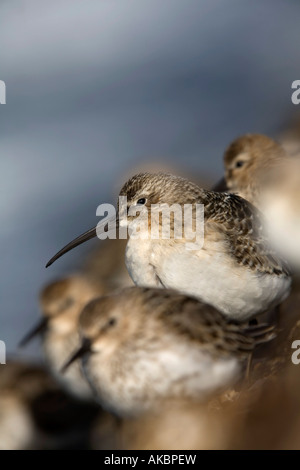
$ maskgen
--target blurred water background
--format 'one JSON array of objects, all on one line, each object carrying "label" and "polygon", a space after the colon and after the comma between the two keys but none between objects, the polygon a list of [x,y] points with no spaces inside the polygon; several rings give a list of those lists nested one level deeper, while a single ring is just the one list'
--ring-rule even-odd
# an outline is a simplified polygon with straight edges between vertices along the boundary
[{"label": "blurred water background", "polygon": [[[113,202],[124,176],[152,159],[166,165],[174,166],[200,177],[215,180],[222,174],[222,154],[226,145],[238,135],[247,132],[260,132],[275,136],[286,124],[296,111],[291,102],[291,82],[299,78],[300,2],[295,0],[162,0],[53,0],[49,2],[38,0],[2,0],[0,6],[0,78],[7,84],[7,104],[0,106],[1,218],[1,298],[0,339],[5,341],[9,353],[15,353],[18,340],[38,317],[37,295],[42,285],[76,267],[92,244],[87,244],[61,259],[46,271],[44,267],[46,261],[67,242],[97,223],[96,208],[101,202]],[[35,355],[38,347],[34,345],[25,354]]]}]

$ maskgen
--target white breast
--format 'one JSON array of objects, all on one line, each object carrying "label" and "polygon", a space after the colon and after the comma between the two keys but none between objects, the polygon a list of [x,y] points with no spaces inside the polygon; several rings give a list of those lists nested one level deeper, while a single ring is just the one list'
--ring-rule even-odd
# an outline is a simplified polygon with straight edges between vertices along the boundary
[{"label": "white breast", "polygon": [[263,312],[277,304],[287,296],[289,291],[290,280],[274,275],[260,274],[242,266],[237,265],[222,253],[194,252],[179,249],[173,250],[160,259],[157,266],[158,276],[166,287],[178,289],[184,293],[194,296],[205,302],[214,306],[232,319],[244,320],[258,313]]},{"label": "white breast", "polygon": [[286,259],[298,272],[300,269],[300,189],[298,192],[298,197],[293,202],[287,197],[278,197],[273,199],[269,204],[264,207],[264,212],[266,215],[268,234],[271,243],[280,255]]},{"label": "white breast", "polygon": [[139,240],[129,239],[126,247],[125,260],[126,266],[131,277],[133,281],[136,285],[148,287],[162,287],[161,283],[156,275],[154,267],[151,263],[152,241],[150,240]]},{"label": "white breast", "polygon": [[290,279],[275,275],[261,274],[246,267],[238,265],[226,252],[226,248],[219,243],[211,246],[207,249],[196,251],[187,250],[183,243],[171,243],[167,241],[129,240],[127,246],[126,261],[130,275],[136,284],[142,286],[173,288],[185,294],[197,297],[201,300],[212,305],[229,317],[241,321],[248,319],[257,314],[272,308],[286,298],[289,292]]},{"label": "white breast", "polygon": [[16,396],[10,392],[2,392],[0,399],[0,433],[1,437],[0,444],[0,450],[26,450],[37,446],[38,440],[38,433],[35,427],[31,416],[30,415],[28,406],[24,403],[22,401],[20,397]]},{"label": "white breast", "polygon": [[238,378],[242,366],[235,357],[216,360],[205,354],[199,348],[175,342],[172,337],[172,345],[168,344],[168,348],[156,349],[151,352],[136,349],[132,351],[132,357],[122,354],[119,362],[115,358],[110,361],[102,354],[92,355],[84,367],[87,377],[97,396],[102,406],[120,415],[135,415],[145,410],[155,408],[163,398],[186,398],[203,399],[209,394],[224,388]]}]

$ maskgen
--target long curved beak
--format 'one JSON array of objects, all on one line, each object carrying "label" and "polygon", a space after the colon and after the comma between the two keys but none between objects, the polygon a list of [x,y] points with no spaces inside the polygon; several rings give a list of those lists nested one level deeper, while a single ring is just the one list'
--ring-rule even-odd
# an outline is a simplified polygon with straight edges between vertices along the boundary
[{"label": "long curved beak", "polygon": [[27,345],[33,338],[42,333],[47,329],[48,323],[48,318],[43,318],[29,331],[19,343],[19,347],[23,347]]},{"label": "long curved beak", "polygon": [[87,354],[91,351],[91,344],[90,340],[86,339],[84,339],[82,344],[81,346],[71,357],[63,366],[61,370],[61,373],[63,373],[69,368],[72,363],[81,358]]},{"label": "long curved beak", "polygon": [[212,191],[219,192],[224,192],[228,191],[228,189],[225,178],[222,178],[214,187],[213,185]]},{"label": "long curved beak", "polygon": [[55,261],[74,248],[97,236],[101,232],[108,232],[108,223],[114,221],[116,222],[116,229],[118,229],[118,218],[113,217],[110,219],[105,218],[103,222],[101,222],[95,227],[90,229],[84,233],[80,235],[65,246],[59,251],[50,259],[46,265],[46,268],[53,264]]}]

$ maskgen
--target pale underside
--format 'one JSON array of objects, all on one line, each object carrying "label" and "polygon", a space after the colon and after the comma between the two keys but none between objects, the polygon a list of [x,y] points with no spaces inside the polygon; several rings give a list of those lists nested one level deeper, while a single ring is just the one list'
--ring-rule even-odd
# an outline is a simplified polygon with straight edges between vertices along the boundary
[{"label": "pale underside", "polygon": [[104,349],[100,354],[92,354],[84,364],[84,371],[98,399],[103,407],[119,415],[135,415],[148,409],[153,409],[164,399],[180,398],[203,399],[209,394],[222,389],[239,377],[241,363],[236,357],[228,356],[218,358],[212,357],[198,346],[174,341],[174,336],[165,336],[163,344],[159,344],[159,348],[146,349],[143,343],[138,347],[112,354],[106,353]]},{"label": "pale underside", "polygon": [[28,408],[16,394],[11,391],[2,391],[0,399],[0,433],[1,437],[0,444],[0,450],[22,450],[30,448],[33,442],[35,442],[38,436],[31,417]]},{"label": "pale underside", "polygon": [[290,282],[289,277],[260,272],[238,264],[229,253],[225,242],[221,239],[210,240],[206,239],[203,248],[197,251],[187,250],[184,243],[168,240],[137,240],[129,239],[126,250],[126,264],[130,275],[136,285],[154,287],[162,287],[176,289],[183,293],[194,296],[207,303],[212,305],[232,319],[242,321],[263,312],[279,303],[288,295]]}]

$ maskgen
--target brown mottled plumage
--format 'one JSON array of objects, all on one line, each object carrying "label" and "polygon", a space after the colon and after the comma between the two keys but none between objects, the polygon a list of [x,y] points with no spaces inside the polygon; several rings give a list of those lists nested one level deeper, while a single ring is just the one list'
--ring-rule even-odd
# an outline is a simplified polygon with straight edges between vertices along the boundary
[{"label": "brown mottled plumage", "polygon": [[[255,271],[271,274],[284,275],[289,275],[288,269],[284,262],[280,260],[268,245],[268,241],[263,226],[264,217],[253,205],[244,199],[234,194],[224,194],[202,189],[195,184],[183,178],[168,174],[155,174],[141,173],[131,178],[123,187],[120,192],[120,196],[127,196],[128,207],[145,194],[147,195],[146,205],[150,211],[151,205],[167,201],[169,205],[176,204],[204,204],[204,211],[206,235],[213,231],[218,231],[224,238],[228,244],[229,251],[238,264],[246,266]],[[160,190],[156,188],[158,177],[160,181]],[[172,184],[172,192],[169,191]]]},{"label": "brown mottled plumage", "polygon": [[[121,189],[120,196],[127,196],[127,219],[123,217],[121,209],[119,224],[132,230],[143,220],[144,228],[139,227],[139,238],[130,236],[127,243],[125,260],[128,271],[135,284],[142,286],[172,288],[196,297],[214,306],[228,316],[242,321],[255,315],[262,313],[280,303],[289,294],[290,280],[287,268],[269,247],[263,230],[261,217],[257,210],[246,201],[234,195],[218,193],[201,189],[195,184],[183,178],[168,174],[160,173],[154,174],[142,173],[132,177]],[[169,239],[151,237],[153,228],[161,228],[160,208],[157,204],[169,208],[175,203],[179,209],[181,214],[185,204],[190,204],[193,209],[193,224],[195,229],[195,215],[196,205],[204,205],[204,243],[190,251],[185,234],[179,239],[174,238],[171,231]],[[91,229],[63,248],[48,264],[76,246],[96,235],[96,229]],[[146,210],[151,208],[151,218]],[[131,214],[131,209],[135,209],[136,215]],[[159,215],[159,219],[152,218],[153,215]],[[103,226],[108,222],[104,219]]]},{"label": "brown mottled plumage", "polygon": [[213,307],[202,303],[193,298],[168,290],[132,287],[115,294],[97,299],[88,304],[82,313],[80,320],[80,328],[83,340],[83,347],[73,355],[69,363],[83,356],[83,367],[91,386],[102,405],[120,415],[133,415],[150,408],[155,408],[162,398],[186,398],[201,399],[225,387],[239,378],[244,361],[248,358],[258,344],[268,341],[274,337],[273,329],[265,326],[250,327],[246,324],[238,324],[227,320]]}]

